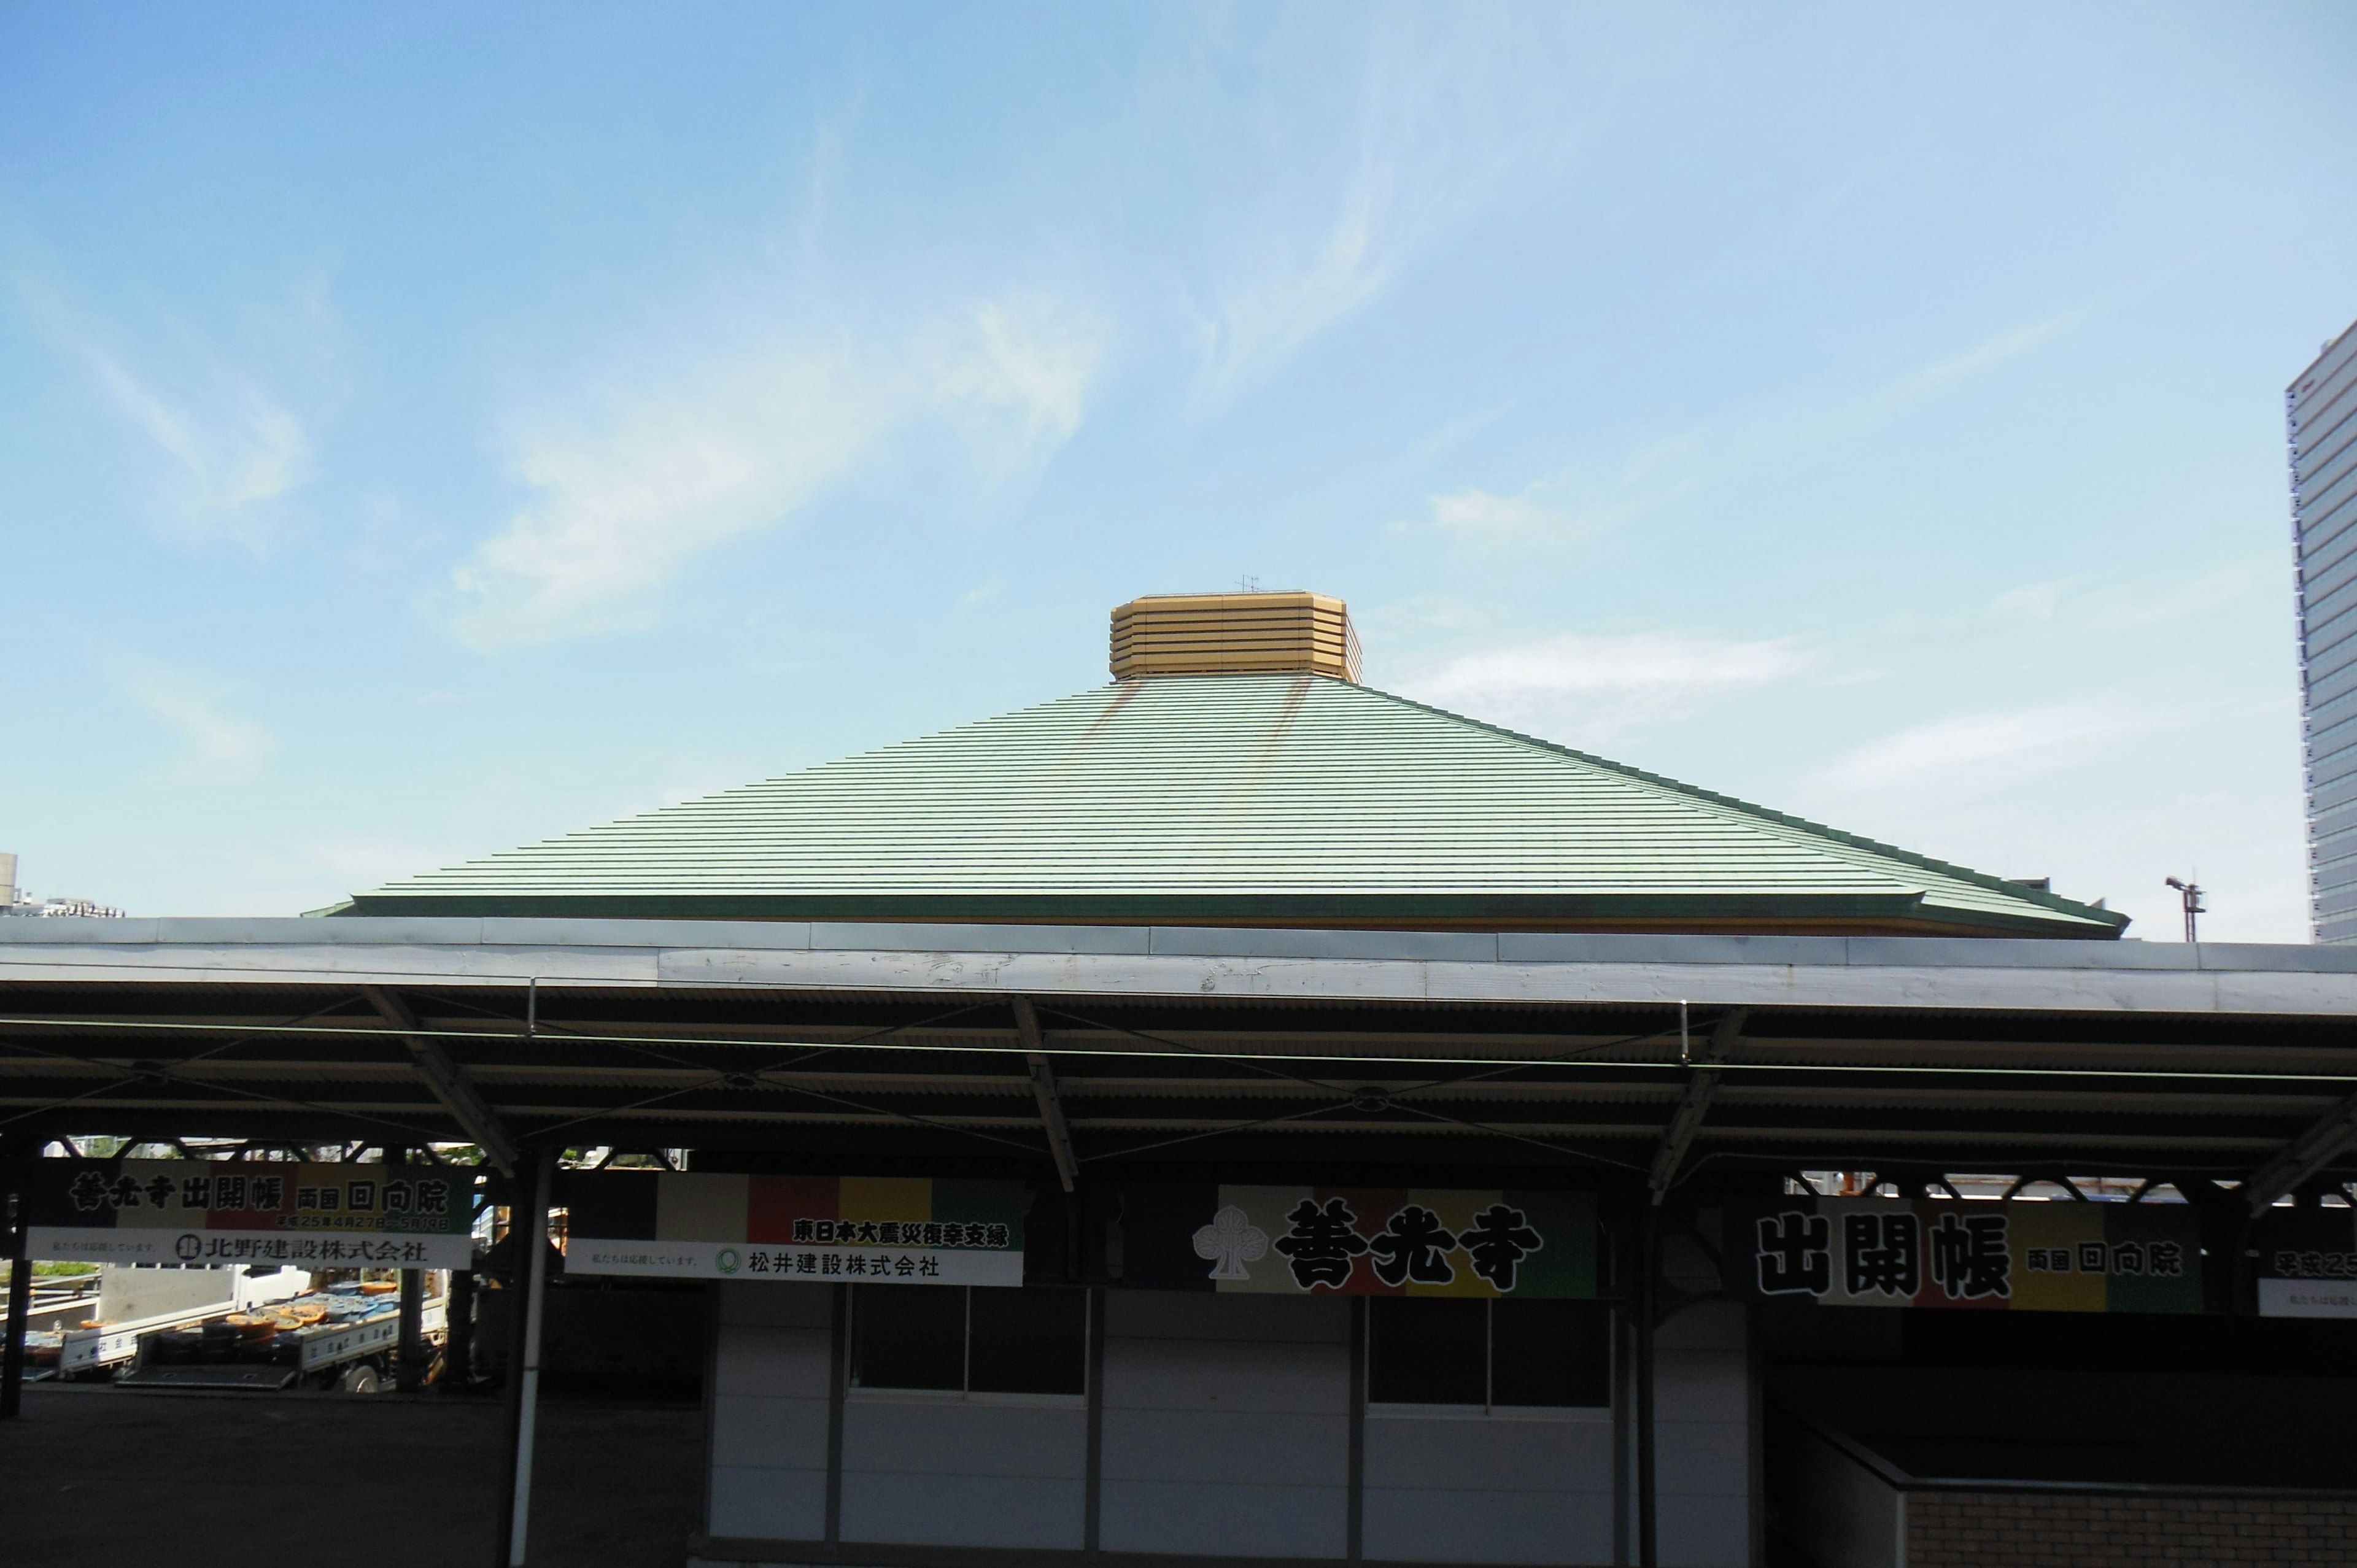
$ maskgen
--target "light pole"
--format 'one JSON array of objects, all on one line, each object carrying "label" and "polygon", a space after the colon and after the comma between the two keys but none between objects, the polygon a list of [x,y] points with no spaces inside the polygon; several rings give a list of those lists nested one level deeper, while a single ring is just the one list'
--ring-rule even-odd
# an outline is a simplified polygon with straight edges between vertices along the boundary
[{"label": "light pole", "polygon": [[2184,920],[2185,940],[2190,944],[2197,941],[2197,917],[2207,911],[2201,902],[2203,891],[2196,882],[2168,875],[2165,879],[2165,886],[2179,891]]}]

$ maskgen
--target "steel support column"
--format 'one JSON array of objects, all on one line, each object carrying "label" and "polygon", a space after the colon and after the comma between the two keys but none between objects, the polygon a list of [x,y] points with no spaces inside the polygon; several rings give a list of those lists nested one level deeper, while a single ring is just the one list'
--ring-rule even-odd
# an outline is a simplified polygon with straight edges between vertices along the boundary
[{"label": "steel support column", "polygon": [[470,1269],[451,1271],[446,1289],[446,1331],[444,1371],[440,1387],[446,1391],[467,1390],[473,1381],[474,1318],[477,1298],[477,1274]]},{"label": "steel support column", "polygon": [[1641,1224],[1636,1305],[1636,1441],[1638,1568],[1658,1568],[1654,1326],[1657,1309],[1658,1230],[1659,1208],[1650,1202],[1643,1208]]},{"label": "steel support column", "polygon": [[0,1247],[10,1262],[4,1349],[0,1349],[0,1419],[14,1419],[20,1414],[29,1310],[32,1264],[28,1245],[30,1197],[26,1174],[16,1161],[6,1158],[0,1170],[6,1176],[5,1199],[0,1199],[0,1223],[5,1223],[5,1247]]},{"label": "steel support column", "polygon": [[2326,1168],[2335,1159],[2357,1144],[2357,1095],[2352,1095],[2303,1131],[2282,1150],[2245,1179],[2240,1193],[2249,1215],[2255,1219],[2265,1212],[2273,1203]]},{"label": "steel support column", "polygon": [[848,1285],[838,1283],[832,1288],[831,1327],[824,1509],[823,1519],[823,1539],[831,1553],[841,1542],[845,1423],[849,1373],[851,1299]]},{"label": "steel support column", "polygon": [[1698,1058],[1688,1063],[1694,1069],[1652,1160],[1647,1178],[1652,1202],[1658,1205],[1673,1184],[1706,1118],[1723,1074],[1712,1069],[1731,1059],[1749,1015],[1747,1010],[1738,1009],[1724,1015],[1714,1027]]},{"label": "steel support column", "polygon": [[503,1175],[517,1176],[521,1163],[514,1139],[472,1082],[467,1079],[440,1041],[423,1034],[414,1014],[399,995],[381,986],[363,987],[364,997],[383,1019],[398,1031],[419,1073],[463,1132]]},{"label": "steel support column", "polygon": [[511,1287],[510,1349],[507,1370],[507,1486],[502,1498],[497,1568],[521,1568],[526,1561],[535,1431],[541,1333],[546,1284],[547,1209],[555,1156],[553,1147],[521,1161],[511,1208],[510,1237],[516,1244]]},{"label": "steel support column", "polygon": [[1106,1335],[1107,1292],[1103,1286],[1091,1286],[1088,1291],[1088,1315],[1086,1357],[1086,1445],[1084,1478],[1082,1549],[1092,1554],[1101,1551],[1103,1430],[1103,1371]]},{"label": "steel support column", "polygon": [[[399,1273],[397,1341],[393,1366],[395,1389],[404,1392],[414,1391],[423,1385],[425,1363],[423,1332],[424,1291],[425,1273],[422,1268],[404,1268]],[[387,1151],[389,1164],[405,1166],[411,1162],[410,1150]]]},{"label": "steel support column", "polygon": [[1346,1560],[1353,1563],[1362,1562],[1364,1554],[1365,1440],[1367,1418],[1367,1380],[1370,1302],[1364,1295],[1350,1298],[1349,1432],[1346,1462]]},{"label": "steel support column", "polygon": [[1024,1047],[1035,1100],[1062,1189],[1069,1194],[1074,1190],[1078,1169],[1052,1067],[1045,1052],[1034,1005],[1028,996],[1017,995],[1011,1003]]}]

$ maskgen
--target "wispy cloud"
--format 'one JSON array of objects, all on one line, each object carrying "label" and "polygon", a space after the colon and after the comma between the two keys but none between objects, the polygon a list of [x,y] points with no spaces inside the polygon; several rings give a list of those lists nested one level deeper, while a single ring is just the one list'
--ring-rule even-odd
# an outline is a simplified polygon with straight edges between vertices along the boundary
[{"label": "wispy cloud", "polygon": [[1872,424],[1889,415],[1932,398],[1956,385],[1993,371],[2040,348],[2068,332],[2079,320],[2077,314],[2066,313],[2004,331],[1968,349],[1923,367],[1837,413],[1832,423],[1837,431]]},{"label": "wispy cloud", "polygon": [[1106,325],[1092,313],[1068,308],[1042,295],[1027,295],[984,306],[973,312],[966,328],[939,335],[927,345],[917,372],[930,385],[931,404],[963,427],[993,466],[1001,470],[1028,466],[1068,442],[1082,424],[1088,395],[1106,349]]},{"label": "wispy cloud", "polygon": [[230,371],[215,371],[200,400],[184,392],[164,392],[102,350],[85,346],[85,361],[114,406],[148,438],[170,467],[160,493],[179,529],[193,536],[226,539],[258,550],[268,542],[273,531],[266,506],[307,481],[313,472],[309,443],[302,422],[256,385]]},{"label": "wispy cloud", "polygon": [[897,343],[780,338],[760,350],[694,362],[651,386],[522,425],[511,436],[508,467],[530,498],[454,572],[459,636],[478,648],[544,641],[644,626],[653,618],[656,594],[691,561],[722,544],[791,519],[876,459],[896,435],[923,421],[942,421],[963,432],[982,468],[998,478],[1041,462],[1076,432],[1105,345],[1105,329],[1094,316],[1033,295],[990,302],[956,322]]},{"label": "wispy cloud", "polygon": [[1591,461],[1543,477],[1510,492],[1475,487],[1427,496],[1424,517],[1394,524],[1394,532],[1434,531],[1468,543],[1572,540],[1632,523],[1760,464],[1785,460],[1866,434],[1899,413],[2035,349],[2068,330],[2077,317],[2064,315],[2001,333],[1961,353],[1949,356],[1845,401],[1734,416],[1648,440],[1617,463]]},{"label": "wispy cloud", "polygon": [[1216,410],[1246,385],[1291,359],[1306,343],[1369,305],[1381,294],[1398,265],[1402,245],[1389,230],[1388,183],[1380,169],[1364,168],[1342,199],[1341,209],[1322,237],[1299,253],[1273,257],[1252,275],[1233,281],[1198,328],[1202,367],[1197,389],[1198,406]]},{"label": "wispy cloud", "polygon": [[2188,575],[2163,577],[2147,575],[2103,577],[2088,575],[2032,582],[2004,591],[1987,605],[1988,615],[1997,619],[2046,623],[2060,618],[2115,629],[2159,626],[2193,617],[2255,594],[2280,592],[2282,564],[2273,556],[2226,561]]},{"label": "wispy cloud", "polygon": [[1609,636],[1568,635],[1467,654],[1408,676],[1400,683],[1403,693],[1523,731],[1581,744],[1595,744],[1633,730],[1680,719],[1717,701],[1793,678],[1814,667],[1819,660],[1793,639],[1742,640],[1665,632]]},{"label": "wispy cloud", "polygon": [[[137,364],[62,303],[54,291],[27,277],[17,278],[16,292],[28,317],[60,351],[81,365],[111,406],[143,439],[156,463],[156,497],[167,527],[188,539],[230,542],[259,552],[273,542],[280,524],[276,502],[314,477],[312,446],[303,420],[254,378],[207,348],[183,345],[177,353],[150,353]],[[294,306],[314,337],[328,336],[332,315],[322,283],[313,282]]]},{"label": "wispy cloud", "polygon": [[245,778],[254,774],[275,744],[264,726],[225,710],[226,692],[184,671],[143,662],[126,666],[121,677],[123,688],[137,705],[173,734],[183,746],[182,763],[196,773],[213,778]]},{"label": "wispy cloud", "polygon": [[[1541,180],[1578,142],[1569,122],[1589,86],[1564,59],[1552,60],[1534,28],[1454,12],[1436,26],[1406,8],[1375,12],[1369,24],[1351,140],[1335,163],[1326,199],[1275,202],[1277,212],[1316,214],[1310,222],[1276,220],[1250,234],[1223,263],[1197,317],[1199,368],[1193,400],[1199,413],[1217,413],[1244,390],[1279,369],[1313,340],[1372,306],[1428,249],[1499,200],[1511,186]],[[1298,117],[1298,103],[1267,105],[1272,123]]]},{"label": "wispy cloud", "polygon": [[2005,789],[2081,766],[2123,742],[2182,724],[2183,716],[2126,703],[2096,701],[2048,703],[2011,710],[1957,715],[1906,728],[1840,756],[1815,771],[1808,782],[1818,789],[1850,796],[1899,792],[1972,795]]},{"label": "wispy cloud", "polygon": [[1394,532],[1437,531],[1464,542],[1523,546],[1540,540],[1562,542],[1587,536],[1635,521],[1668,503],[1701,483],[1692,440],[1675,439],[1652,444],[1607,474],[1576,470],[1543,478],[1508,494],[1476,487],[1429,496],[1425,518],[1394,524]]}]

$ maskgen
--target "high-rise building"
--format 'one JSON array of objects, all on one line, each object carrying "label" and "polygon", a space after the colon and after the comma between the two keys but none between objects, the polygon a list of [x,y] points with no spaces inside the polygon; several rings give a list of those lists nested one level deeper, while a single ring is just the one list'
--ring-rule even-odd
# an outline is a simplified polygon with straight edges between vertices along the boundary
[{"label": "high-rise building", "polygon": [[2313,929],[2319,942],[2357,942],[2357,324],[2325,346],[2286,392],[2298,580]]}]

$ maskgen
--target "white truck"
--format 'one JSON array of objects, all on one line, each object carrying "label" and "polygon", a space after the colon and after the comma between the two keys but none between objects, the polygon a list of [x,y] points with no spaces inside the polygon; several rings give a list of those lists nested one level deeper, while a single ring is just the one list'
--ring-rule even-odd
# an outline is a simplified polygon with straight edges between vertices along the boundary
[{"label": "white truck", "polygon": [[[389,1293],[359,1298],[342,1297],[337,1316],[294,1326],[274,1326],[264,1340],[249,1339],[231,1319],[250,1320],[253,1314],[217,1314],[199,1323],[150,1329],[140,1337],[135,1365],[115,1380],[124,1386],[271,1391],[303,1386],[371,1393],[393,1381],[401,1336],[399,1297]],[[443,1338],[447,1326],[447,1297],[436,1294],[420,1304],[420,1340],[427,1345]],[[337,1299],[333,1294],[297,1296],[282,1305],[292,1310]]]},{"label": "white truck", "polygon": [[298,1270],[255,1271],[240,1264],[225,1268],[156,1269],[109,1265],[102,1267],[96,1296],[81,1298],[91,1327],[71,1318],[27,1338],[34,1354],[27,1379],[86,1379],[126,1367],[136,1359],[143,1337],[161,1331],[196,1326],[210,1319],[296,1296],[306,1289],[309,1276]]}]

